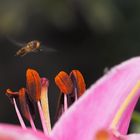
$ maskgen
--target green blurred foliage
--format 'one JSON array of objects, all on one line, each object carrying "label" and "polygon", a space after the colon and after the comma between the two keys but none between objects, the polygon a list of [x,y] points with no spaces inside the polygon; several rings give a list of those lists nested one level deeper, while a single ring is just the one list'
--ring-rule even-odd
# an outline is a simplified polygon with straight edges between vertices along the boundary
[{"label": "green blurred foliage", "polygon": [[98,32],[102,32],[116,30],[117,27],[122,26],[125,28],[129,27],[134,26],[136,20],[139,20],[139,11],[140,3],[138,0],[131,2],[133,1],[127,0],[123,1],[115,0],[105,0],[107,1],[101,0],[58,0],[60,1],[54,0],[10,0],[1,1],[3,0],[0,1],[0,10],[1,8],[0,17],[0,31],[6,33],[11,33],[13,32],[18,34],[22,32],[21,31],[25,30],[28,23],[32,21],[32,16],[36,16],[36,20],[40,19],[37,17],[41,17],[58,28],[63,29],[67,28],[71,28],[76,25],[79,18],[80,17],[82,18],[87,25],[91,30],[95,30]]},{"label": "green blurred foliage", "polygon": [[134,111],[132,116],[131,123],[131,127],[130,131],[133,133],[140,133],[140,112],[136,111]]}]

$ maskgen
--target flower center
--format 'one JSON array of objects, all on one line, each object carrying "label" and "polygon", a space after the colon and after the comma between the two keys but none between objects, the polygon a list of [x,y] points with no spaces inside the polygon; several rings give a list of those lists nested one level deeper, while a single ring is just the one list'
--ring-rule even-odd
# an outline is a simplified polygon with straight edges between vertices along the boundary
[{"label": "flower center", "polygon": [[[34,121],[35,117],[35,109],[37,106],[43,130],[46,135],[50,134],[51,128],[50,115],[49,111],[48,94],[48,89],[49,83],[47,79],[45,78],[40,78],[39,74],[35,70],[31,69],[28,69],[26,73],[26,88],[20,88],[18,92],[13,92],[12,90],[8,89],[6,91],[6,95],[7,95],[14,106],[16,112],[20,123],[23,129],[26,129],[26,126],[22,117],[23,114],[23,116],[29,121],[31,126],[34,131],[37,131],[36,128]],[[84,93],[85,89],[85,84],[84,79],[81,73],[77,70],[73,70],[69,75],[63,71],[60,72],[55,78],[56,85],[57,85],[61,92],[60,97],[58,108],[57,119],[64,113],[71,104],[75,101]],[[20,109],[19,110],[18,106],[19,104]],[[21,116],[20,112],[21,111],[22,115]],[[17,102],[20,103],[17,105]]]},{"label": "flower center", "polygon": [[[45,78],[40,78],[39,74],[35,70],[31,69],[28,69],[26,73],[26,80],[27,78],[26,84],[27,84],[26,88],[21,88],[18,92],[14,92],[10,90],[11,89],[6,90],[6,94],[10,99],[14,106],[20,123],[23,129],[26,129],[26,126],[22,117],[22,116],[23,115],[30,123],[31,126],[34,131],[36,131],[36,127],[34,123],[36,106],[37,106],[39,113],[43,129],[45,134],[47,134],[51,131],[51,127],[49,113],[48,99],[47,95],[48,97],[47,91],[48,93],[48,80]],[[19,102],[20,111],[17,105],[17,102]],[[22,114],[21,116],[20,112],[21,111]]]}]

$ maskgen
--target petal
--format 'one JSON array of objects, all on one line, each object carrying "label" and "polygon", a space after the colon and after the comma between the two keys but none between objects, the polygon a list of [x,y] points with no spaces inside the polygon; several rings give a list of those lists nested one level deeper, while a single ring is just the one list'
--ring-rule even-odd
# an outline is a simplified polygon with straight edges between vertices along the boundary
[{"label": "petal", "polygon": [[[108,129],[110,126],[114,117],[115,117],[116,113],[125,99],[132,90],[140,78],[140,57],[136,57],[121,64],[115,67],[102,78],[98,81],[88,90],[86,92],[78,101],[71,106],[69,110],[65,113],[64,114],[56,124],[51,134],[51,135],[54,139],[61,140],[86,140],[92,140],[95,135],[96,132],[102,128]],[[122,134],[126,134],[130,120],[132,112],[137,101],[139,95],[139,91],[136,97],[135,97],[124,113],[118,126],[118,131],[121,131]]]},{"label": "petal", "polygon": [[121,136],[118,138],[121,140],[140,140],[140,134],[129,134],[131,135]]},{"label": "petal", "polygon": [[12,125],[0,124],[0,140],[51,140],[41,132],[40,131],[34,132],[33,130],[28,128],[29,129],[23,130],[21,127]]}]

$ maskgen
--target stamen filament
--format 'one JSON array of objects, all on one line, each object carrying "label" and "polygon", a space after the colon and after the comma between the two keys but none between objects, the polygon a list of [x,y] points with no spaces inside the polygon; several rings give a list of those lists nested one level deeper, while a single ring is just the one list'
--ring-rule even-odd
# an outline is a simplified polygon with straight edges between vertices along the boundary
[{"label": "stamen filament", "polygon": [[128,106],[132,100],[135,95],[137,94],[138,90],[140,90],[140,81],[138,81],[134,88],[132,90],[129,94],[125,100],[116,114],[112,122],[110,127],[112,128],[110,129],[116,129],[117,123],[118,125],[120,118],[121,120],[121,117]]},{"label": "stamen filament", "polygon": [[78,97],[77,93],[77,89],[75,87],[74,89],[75,97],[75,101],[77,101]]},{"label": "stamen filament", "polygon": [[48,134],[49,133],[51,132],[51,128],[50,115],[49,110],[48,97],[47,89],[45,90],[42,89],[41,96],[41,102],[42,108],[44,115],[45,123],[48,130]]},{"label": "stamen filament", "polygon": [[41,121],[43,129],[45,135],[48,135],[48,131],[46,126],[45,121],[44,115],[42,109],[40,102],[41,101],[37,101],[37,104],[38,108]]},{"label": "stamen filament", "polygon": [[17,115],[22,128],[25,129],[26,129],[26,126],[21,115],[17,106],[15,98],[13,98],[13,101],[15,109]]},{"label": "stamen filament", "polygon": [[[36,131],[37,131],[36,127],[35,126],[33,119],[29,111],[29,118],[30,124],[33,130]],[[28,108],[28,110],[29,110],[29,109]]]},{"label": "stamen filament", "polygon": [[67,111],[68,106],[67,99],[67,94],[64,94],[64,112]]}]

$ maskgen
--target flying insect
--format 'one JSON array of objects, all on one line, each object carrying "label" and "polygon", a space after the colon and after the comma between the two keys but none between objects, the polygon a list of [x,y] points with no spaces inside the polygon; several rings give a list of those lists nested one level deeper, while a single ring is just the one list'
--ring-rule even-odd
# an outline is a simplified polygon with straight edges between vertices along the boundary
[{"label": "flying insect", "polygon": [[46,52],[56,52],[56,50],[50,47],[42,45],[40,41],[36,40],[30,41],[26,43],[23,44],[11,39],[8,39],[8,40],[17,46],[20,47],[16,53],[15,56],[19,56],[22,57],[30,53],[34,53],[43,52],[41,51]]},{"label": "flying insect", "polygon": [[22,57],[29,53],[33,52],[37,52],[41,51],[41,43],[39,41],[35,40],[28,42],[26,45],[21,48],[16,52],[15,56],[21,56]]}]

